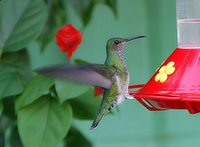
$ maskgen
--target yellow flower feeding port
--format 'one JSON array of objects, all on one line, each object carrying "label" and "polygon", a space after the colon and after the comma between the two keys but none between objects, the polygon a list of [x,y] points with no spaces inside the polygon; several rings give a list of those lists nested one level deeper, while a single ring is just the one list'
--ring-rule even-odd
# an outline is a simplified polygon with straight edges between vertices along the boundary
[{"label": "yellow flower feeding port", "polygon": [[163,66],[159,69],[159,73],[155,76],[155,81],[158,82],[164,83],[168,78],[168,76],[173,74],[175,70],[174,64],[176,63],[172,61],[170,62],[165,66]]}]

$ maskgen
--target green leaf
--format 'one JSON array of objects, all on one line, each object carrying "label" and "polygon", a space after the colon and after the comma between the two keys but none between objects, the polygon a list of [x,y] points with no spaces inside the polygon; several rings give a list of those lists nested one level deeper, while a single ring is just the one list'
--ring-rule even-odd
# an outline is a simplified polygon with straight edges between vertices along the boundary
[{"label": "green leaf", "polygon": [[92,0],[71,0],[71,3],[75,10],[82,20],[82,21],[85,27],[88,24],[92,16],[92,13],[96,4],[97,4],[97,2]]},{"label": "green leaf", "polygon": [[73,99],[69,100],[70,105],[71,104],[74,116],[79,119],[94,119],[94,116],[95,118],[97,112],[100,105],[101,99],[100,97],[95,97],[94,94],[94,89],[90,88],[87,92],[80,96],[75,99]]},{"label": "green leaf", "polygon": [[118,16],[117,9],[117,0],[105,0],[105,4],[109,6],[113,12],[116,18]]},{"label": "green leaf", "polygon": [[15,52],[8,52],[3,54],[1,60],[1,64],[5,65],[3,66],[8,66],[14,68],[20,75],[23,81],[26,82],[31,79],[32,75],[32,71],[30,67],[29,56],[26,50],[27,49],[25,49]]},{"label": "green leaf", "polygon": [[31,41],[37,37],[44,26],[47,15],[47,11],[43,0],[4,0],[0,2],[0,52],[5,51],[15,51],[23,48]]},{"label": "green leaf", "polygon": [[91,143],[80,131],[73,127],[71,127],[71,128],[65,140],[66,140],[66,144],[65,147],[92,147],[93,145]]},{"label": "green leaf", "polygon": [[88,25],[88,24],[92,17],[92,13],[94,9],[95,5],[95,4],[92,0],[84,11],[84,9],[81,11],[83,12],[82,19],[83,23],[85,26]]},{"label": "green leaf", "polygon": [[22,92],[24,88],[23,83],[22,83],[19,75],[13,68],[1,65],[0,66],[0,99],[5,97],[14,95],[18,94]]},{"label": "green leaf", "polygon": [[90,63],[86,61],[81,59],[75,59],[74,62],[76,64],[88,64]]},{"label": "green leaf", "polygon": [[30,105],[29,105],[20,110],[17,114],[18,118],[17,122],[18,124],[19,133],[24,146],[29,147],[55,147],[60,143],[67,133],[70,127],[72,119],[72,111],[70,105],[67,103],[59,104],[56,100],[51,97],[42,97]]},{"label": "green leaf", "polygon": [[24,91],[18,98],[16,102],[16,109],[17,111],[21,108],[27,105],[28,105],[33,102],[48,91],[49,88],[54,84],[53,80],[46,77],[40,75],[36,75],[26,86]]},{"label": "green leaf", "polygon": [[59,99],[59,100],[62,104],[65,100],[77,97],[86,92],[89,88],[88,86],[82,85],[79,84],[79,85],[75,83],[64,82],[59,80],[56,80],[55,82],[55,86]]}]

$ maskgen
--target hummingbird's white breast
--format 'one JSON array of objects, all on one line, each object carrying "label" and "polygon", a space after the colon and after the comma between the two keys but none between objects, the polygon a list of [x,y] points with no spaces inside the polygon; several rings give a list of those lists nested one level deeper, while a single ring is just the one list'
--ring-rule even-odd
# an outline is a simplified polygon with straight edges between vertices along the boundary
[{"label": "hummingbird's white breast", "polygon": [[127,72],[127,79],[126,77],[125,81],[122,81],[120,77],[121,76],[116,75],[115,79],[117,84],[118,90],[118,95],[116,99],[116,103],[117,105],[120,104],[126,99],[131,97],[128,92],[129,78],[130,80],[129,75]]}]

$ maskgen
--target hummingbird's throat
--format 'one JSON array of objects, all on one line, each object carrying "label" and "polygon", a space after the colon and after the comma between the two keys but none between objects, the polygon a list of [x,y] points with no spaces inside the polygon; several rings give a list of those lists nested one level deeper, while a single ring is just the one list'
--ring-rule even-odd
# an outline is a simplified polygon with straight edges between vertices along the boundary
[{"label": "hummingbird's throat", "polygon": [[126,67],[126,65],[124,57],[124,47],[126,43],[127,42],[122,42],[118,47],[117,53],[119,57],[119,61],[122,65],[122,66]]}]

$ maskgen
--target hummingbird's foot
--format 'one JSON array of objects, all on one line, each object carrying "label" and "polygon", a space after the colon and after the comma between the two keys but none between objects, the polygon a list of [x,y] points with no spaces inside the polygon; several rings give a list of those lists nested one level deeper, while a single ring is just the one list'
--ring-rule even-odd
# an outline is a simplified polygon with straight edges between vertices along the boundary
[{"label": "hummingbird's foot", "polygon": [[128,95],[127,94],[126,99],[129,99],[134,100],[136,98],[132,97],[134,96]]}]

